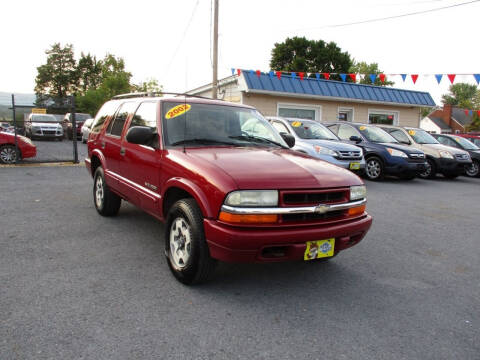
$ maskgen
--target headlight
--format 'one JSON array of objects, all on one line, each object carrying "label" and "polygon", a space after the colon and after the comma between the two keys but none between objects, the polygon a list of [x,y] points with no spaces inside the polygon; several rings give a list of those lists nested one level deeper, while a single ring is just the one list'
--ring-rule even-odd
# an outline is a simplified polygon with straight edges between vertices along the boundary
[{"label": "headlight", "polygon": [[361,185],[357,186],[351,186],[350,189],[350,200],[352,201],[366,198],[367,193],[365,185]]},{"label": "headlight", "polygon": [[408,158],[407,154],[402,151],[387,147],[386,149],[390,154],[392,156]]},{"label": "headlight", "polygon": [[454,158],[453,155],[448,151],[443,150],[439,151],[440,156],[443,158],[453,159]]},{"label": "headlight", "polygon": [[243,191],[235,191],[231,193],[226,197],[225,204],[230,206],[249,207],[255,207],[278,206],[278,190],[245,190]]},{"label": "headlight", "polygon": [[334,156],[338,156],[338,154],[336,151],[323,147],[316,145],[315,144],[314,148],[317,153],[320,154]]}]

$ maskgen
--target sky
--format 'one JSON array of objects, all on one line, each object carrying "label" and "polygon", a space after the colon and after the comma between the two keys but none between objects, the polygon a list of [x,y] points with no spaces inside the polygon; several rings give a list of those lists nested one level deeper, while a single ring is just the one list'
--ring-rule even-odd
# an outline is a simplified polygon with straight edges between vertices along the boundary
[{"label": "sky", "polygon": [[[239,68],[269,71],[270,54],[275,43],[283,42],[287,37],[304,36],[313,40],[333,41],[357,61],[377,62],[385,74],[420,74],[415,86],[410,78],[404,83],[399,76],[389,79],[396,82],[394,87],[430,92],[436,103],[440,105],[441,95],[448,92],[450,83],[446,75],[439,86],[433,74],[465,74],[480,73],[480,47],[478,43],[478,21],[480,13],[480,1],[461,6],[423,14],[348,26],[333,26],[341,24],[423,11],[463,3],[470,0],[335,0],[257,1],[219,0],[219,79],[231,75],[231,68]],[[0,58],[0,92],[32,93],[35,85],[36,68],[46,62],[45,51],[54,43],[73,44],[76,58],[83,52],[103,58],[107,52],[124,58],[127,70],[133,74],[133,82],[137,83],[152,78],[156,78],[166,91],[183,92],[211,82],[212,78],[211,46],[212,20],[212,0],[138,0],[134,1],[84,0],[75,3],[55,0],[31,1],[18,0],[2,3],[0,31],[2,35],[2,54]],[[475,84],[473,76],[457,76],[455,81]]]}]

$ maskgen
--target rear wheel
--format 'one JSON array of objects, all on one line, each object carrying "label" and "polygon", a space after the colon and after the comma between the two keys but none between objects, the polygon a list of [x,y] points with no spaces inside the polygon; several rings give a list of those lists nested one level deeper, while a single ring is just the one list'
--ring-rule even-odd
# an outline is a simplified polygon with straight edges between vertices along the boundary
[{"label": "rear wheel", "polygon": [[365,173],[368,179],[371,180],[379,180],[383,179],[384,175],[384,167],[382,162],[379,157],[374,156],[370,157],[366,160],[365,170]]},{"label": "rear wheel", "polygon": [[216,262],[210,255],[207,243],[205,239],[203,224],[203,216],[197,204],[194,199],[183,199],[176,202],[169,211],[165,228],[165,253],[169,267],[175,277],[181,282],[188,285],[195,284],[207,281],[211,276],[215,270]]},{"label": "rear wheel", "polygon": [[95,206],[98,213],[103,216],[113,216],[117,214],[120,208],[121,204],[121,198],[110,190],[108,186],[105,181],[104,172],[102,168],[98,167],[95,172],[94,179],[93,195],[94,201]]},{"label": "rear wheel", "polygon": [[427,159],[426,162],[425,166],[425,170],[421,173],[419,175],[421,178],[426,179],[431,179],[435,178],[436,174],[436,167],[434,161],[431,159]]},{"label": "rear wheel", "polygon": [[4,145],[0,147],[0,162],[6,164],[14,164],[20,157],[19,151],[17,151],[14,145],[7,144],[9,145]]},{"label": "rear wheel", "polygon": [[473,160],[471,165],[467,166],[466,167],[466,175],[470,177],[478,177],[480,173],[480,164],[478,160]]}]

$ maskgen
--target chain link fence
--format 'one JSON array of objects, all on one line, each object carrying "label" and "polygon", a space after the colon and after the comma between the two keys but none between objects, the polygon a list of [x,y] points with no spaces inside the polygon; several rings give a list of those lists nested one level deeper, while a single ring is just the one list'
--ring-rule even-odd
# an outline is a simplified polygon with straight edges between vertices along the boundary
[{"label": "chain link fence", "polygon": [[0,110],[0,164],[40,163],[59,162],[70,162],[77,163],[85,158],[87,154],[86,141],[88,135],[83,125],[92,115],[76,113],[74,97],[70,96],[62,99],[57,99],[44,107],[38,107],[27,101],[20,95],[11,94],[10,104],[6,106],[6,96],[1,97]]}]

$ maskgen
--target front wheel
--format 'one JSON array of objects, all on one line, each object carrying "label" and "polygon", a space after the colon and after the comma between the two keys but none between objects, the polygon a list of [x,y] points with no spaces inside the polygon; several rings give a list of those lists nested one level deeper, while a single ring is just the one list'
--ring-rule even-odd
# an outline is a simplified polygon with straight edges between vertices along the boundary
[{"label": "front wheel", "polygon": [[95,207],[98,213],[103,216],[113,216],[117,214],[120,208],[121,204],[121,198],[110,190],[108,186],[105,181],[104,172],[102,167],[98,167],[95,172],[94,179],[93,195]]},{"label": "front wheel", "polygon": [[17,159],[20,159],[20,156],[19,151],[17,151],[14,145],[4,145],[0,147],[0,162],[6,164],[12,164],[16,163]]},{"label": "front wheel", "polygon": [[217,262],[210,255],[207,243],[205,239],[203,224],[203,216],[197,204],[194,199],[183,199],[176,202],[169,211],[165,228],[165,253],[169,267],[175,277],[181,282],[188,285],[195,284],[207,281],[213,273]]},{"label": "front wheel", "polygon": [[379,180],[383,179],[384,175],[384,167],[382,161],[377,157],[375,156],[371,156],[373,157],[369,157],[366,161],[365,170],[365,174],[369,180]]},{"label": "front wheel", "polygon": [[473,160],[472,164],[468,166],[466,166],[466,175],[470,177],[478,177],[480,174],[480,164],[478,160]]},{"label": "front wheel", "polygon": [[434,161],[430,159],[427,159],[426,161],[425,170],[421,173],[418,176],[424,179],[431,179],[435,178],[436,174],[436,167]]}]

